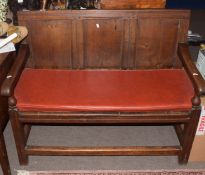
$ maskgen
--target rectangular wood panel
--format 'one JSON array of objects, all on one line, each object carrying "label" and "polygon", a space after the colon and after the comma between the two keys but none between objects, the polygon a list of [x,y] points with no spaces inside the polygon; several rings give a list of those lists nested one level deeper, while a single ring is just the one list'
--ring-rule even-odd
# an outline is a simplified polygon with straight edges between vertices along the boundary
[{"label": "rectangular wood panel", "polygon": [[28,27],[29,31],[28,41],[31,49],[31,58],[29,62],[30,67],[43,68],[84,69],[89,68],[132,69],[141,69],[166,68],[180,65],[179,59],[176,55],[177,47],[179,42],[186,42],[186,37],[189,25],[190,11],[186,10],[162,10],[99,10],[51,11],[41,12],[37,11],[33,12],[19,12],[19,23]]},{"label": "rectangular wood panel", "polygon": [[37,68],[66,68],[71,67],[71,38],[72,34],[71,25],[71,21],[69,20],[47,21],[42,21],[38,20],[40,21],[34,21],[31,23],[29,23],[29,28],[30,44],[32,51],[32,56],[34,60],[34,64],[33,66]]},{"label": "rectangular wood panel", "polygon": [[174,64],[177,58],[177,53],[176,55],[178,43],[180,41],[178,37],[180,34],[180,29],[179,31],[180,25],[179,20],[175,19],[165,18],[158,19],[154,18],[150,18],[148,19],[144,18],[138,20],[136,30],[138,32],[136,35],[136,51],[135,64],[136,68],[168,68],[173,67]]},{"label": "rectangular wood panel", "polygon": [[84,21],[84,44],[85,58],[84,56],[85,62],[85,67],[100,68],[107,67],[120,68],[121,66],[122,45],[123,33],[123,21],[118,19],[90,19]]},{"label": "rectangular wood panel", "polygon": [[161,21],[162,30],[161,33],[162,39],[161,37],[160,55],[159,64],[158,62],[157,67],[162,68],[160,67],[165,67],[169,68],[172,67],[175,60],[177,56],[177,48],[178,44],[179,24],[179,20],[165,19]]},{"label": "rectangular wood panel", "polygon": [[159,62],[160,52],[159,52],[161,36],[160,19],[156,18],[154,18],[150,20],[150,18],[140,18],[138,21],[137,25],[138,31],[136,38],[136,51],[135,64],[136,68],[151,68],[155,67],[158,62]]}]

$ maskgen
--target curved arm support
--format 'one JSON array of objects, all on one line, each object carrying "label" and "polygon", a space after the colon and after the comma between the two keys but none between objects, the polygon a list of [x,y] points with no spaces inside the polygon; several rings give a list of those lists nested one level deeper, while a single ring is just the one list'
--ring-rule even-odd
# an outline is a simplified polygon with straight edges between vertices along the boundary
[{"label": "curved arm support", "polygon": [[189,52],[188,44],[182,43],[180,43],[178,47],[178,55],[183,65],[183,66],[187,73],[189,77],[193,84],[196,94],[199,96],[205,95],[205,81],[200,73],[193,62]]},{"label": "curved arm support", "polygon": [[15,86],[18,81],[23,70],[27,60],[29,56],[29,49],[28,45],[21,45],[18,53],[16,58],[15,59],[14,63],[9,72],[7,76],[2,85],[1,91],[1,95],[4,96],[12,96]]}]

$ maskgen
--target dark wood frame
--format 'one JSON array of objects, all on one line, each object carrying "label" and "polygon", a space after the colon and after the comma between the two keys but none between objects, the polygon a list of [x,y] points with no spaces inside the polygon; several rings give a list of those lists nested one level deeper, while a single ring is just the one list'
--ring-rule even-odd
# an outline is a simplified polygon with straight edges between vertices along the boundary
[{"label": "dark wood frame", "polygon": [[[6,97],[0,96],[0,162],[2,170],[4,174],[5,175],[11,175],[11,172],[8,158],[7,153],[4,137],[3,133],[5,128],[7,124],[9,119],[8,108],[8,98]],[[15,53],[13,52],[9,53],[7,53],[1,54],[0,59],[0,88],[9,71],[10,67],[11,67],[15,57]]]},{"label": "dark wood frame", "polygon": [[[9,74],[12,78],[5,80],[1,92],[5,96],[9,96],[9,112],[12,126],[17,149],[20,163],[22,165],[28,164],[28,155],[178,155],[180,164],[187,163],[192,145],[196,130],[201,110],[200,101],[200,97],[205,94],[205,84],[202,77],[191,60],[188,49],[188,45],[182,43],[178,45],[177,58],[181,59],[182,66],[186,71],[193,84],[195,95],[192,100],[192,109],[188,111],[169,111],[149,112],[149,111],[141,113],[128,113],[116,111],[117,112],[44,112],[40,111],[36,112],[26,111],[21,111],[16,107],[17,101],[14,96],[14,89],[23,70],[27,62],[30,67],[31,65],[27,60],[29,56],[29,49],[27,45],[22,45],[14,65]],[[30,146],[26,144],[31,127],[33,124],[66,124],[70,125],[74,124],[87,125],[92,125],[96,124],[101,125],[119,125],[124,124],[122,125],[153,124],[151,125],[160,124],[165,124],[174,125],[180,144],[179,146],[157,146],[135,147],[137,146],[129,147],[62,147],[40,146]],[[40,12],[38,12],[36,16],[33,11],[31,13],[36,21],[40,16]],[[68,16],[64,15],[56,17],[65,19]],[[120,11],[119,14],[124,16],[127,12]],[[35,57],[32,52],[32,43],[31,46],[31,56]],[[182,34],[180,42],[181,41],[185,40]],[[46,18],[46,16],[42,14],[42,20]],[[95,16],[92,11],[89,16]],[[183,34],[185,34],[187,28],[184,28]],[[150,13],[159,12],[151,10]],[[47,19],[53,19],[49,15]],[[99,18],[100,12],[96,14]],[[169,11],[168,15],[174,12]],[[130,11],[134,14],[136,11]],[[32,38],[28,39],[30,43]],[[179,63],[177,67],[181,67]],[[72,13],[75,17],[75,12]],[[23,20],[24,24],[27,23]],[[60,13],[64,12],[57,12]]]}]

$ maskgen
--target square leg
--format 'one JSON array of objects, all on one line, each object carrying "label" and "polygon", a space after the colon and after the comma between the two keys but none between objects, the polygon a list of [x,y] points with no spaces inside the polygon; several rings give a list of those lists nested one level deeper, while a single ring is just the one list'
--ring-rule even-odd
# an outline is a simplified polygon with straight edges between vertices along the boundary
[{"label": "square leg", "polygon": [[3,133],[1,131],[0,136],[0,162],[2,169],[2,170],[4,174],[5,175],[11,175],[10,167],[8,158],[7,153],[7,152],[4,139]]}]

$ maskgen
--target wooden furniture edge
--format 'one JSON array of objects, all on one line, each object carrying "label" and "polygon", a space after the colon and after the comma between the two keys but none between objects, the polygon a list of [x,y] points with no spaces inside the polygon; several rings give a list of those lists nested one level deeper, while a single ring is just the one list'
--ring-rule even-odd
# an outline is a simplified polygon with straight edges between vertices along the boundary
[{"label": "wooden furniture edge", "polygon": [[193,62],[189,52],[188,44],[184,43],[179,43],[178,48],[178,55],[186,71],[194,86],[195,92],[200,96],[201,96],[205,95],[205,81],[200,73]]},{"label": "wooden furniture edge", "polygon": [[[161,18],[171,17],[169,16],[177,17],[181,19],[186,18],[184,19],[189,19],[191,15],[191,11],[189,10],[179,9],[175,10],[159,9],[139,9],[135,10],[63,10],[57,11],[57,10],[37,11],[19,11],[18,14],[18,20],[21,21],[25,19],[31,19],[29,18],[36,19],[65,19],[71,19],[74,17],[81,18],[87,18],[91,17],[102,18],[110,17],[111,14],[113,18],[120,17],[124,17],[126,13],[126,19],[130,13],[130,15],[137,13],[141,18],[145,15],[151,14],[153,18],[154,17],[157,16],[155,17],[161,16]],[[156,12],[158,13],[153,13]]]},{"label": "wooden furniture edge", "polygon": [[1,90],[1,95],[4,96],[11,96],[18,80],[19,79],[24,67],[29,56],[29,49],[28,45],[21,45],[18,53],[14,62],[14,63],[11,68],[7,76],[2,85]]}]

